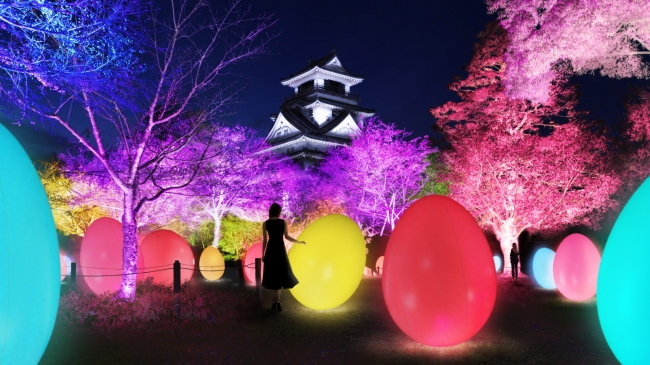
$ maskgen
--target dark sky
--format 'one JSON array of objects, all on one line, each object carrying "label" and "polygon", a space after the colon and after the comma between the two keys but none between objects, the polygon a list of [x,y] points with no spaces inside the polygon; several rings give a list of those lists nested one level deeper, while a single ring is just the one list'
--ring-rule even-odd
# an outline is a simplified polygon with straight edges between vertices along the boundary
[{"label": "dark sky", "polygon": [[[315,1],[309,0],[283,0],[279,1],[251,1],[253,12],[275,12],[279,21],[274,30],[281,33],[272,47],[272,54],[238,65],[236,71],[244,76],[243,83],[246,87],[239,97],[240,103],[231,108],[236,114],[228,118],[227,122],[247,125],[260,130],[260,135],[265,136],[271,126],[270,114],[277,113],[285,95],[289,95],[294,91],[281,85],[279,80],[304,68],[309,58],[316,59],[328,54],[334,45],[343,64],[351,73],[364,75],[366,80],[351,90],[361,94],[361,106],[373,109],[383,119],[413,131],[417,136],[430,133],[433,120],[428,110],[457,97],[446,88],[454,75],[462,73],[461,67],[469,62],[476,36],[496,16],[487,14],[484,0],[438,0],[434,1],[348,0]],[[630,87],[634,85],[650,85],[648,81],[628,80],[615,80],[588,75],[574,78],[581,86],[581,108],[590,110],[592,119],[602,119],[610,123],[623,117],[623,103]],[[10,127],[35,160],[47,158],[68,138],[66,132],[59,130],[61,137],[54,137],[37,126]]]}]

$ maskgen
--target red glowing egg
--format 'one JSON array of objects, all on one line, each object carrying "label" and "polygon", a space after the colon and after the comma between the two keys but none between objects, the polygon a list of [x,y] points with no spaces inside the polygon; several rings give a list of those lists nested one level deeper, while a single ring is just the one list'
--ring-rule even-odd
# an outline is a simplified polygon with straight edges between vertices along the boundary
[{"label": "red glowing egg", "polygon": [[[80,261],[79,265],[80,271],[87,285],[94,293],[99,294],[106,292],[114,292],[119,290],[121,284],[123,239],[122,226],[120,222],[111,218],[104,217],[96,220],[89,226],[85,233],[81,246],[79,257]],[[144,264],[141,253],[138,253],[138,268],[142,268]],[[136,279],[142,279],[142,275],[138,275]]]},{"label": "red glowing egg", "polygon": [[[262,258],[262,244],[258,243],[249,248],[244,259],[244,272],[246,281],[250,283],[255,283],[255,258]],[[262,273],[263,278],[263,262],[261,267]]]},{"label": "red glowing egg", "polygon": [[470,213],[456,201],[444,196],[432,195],[418,200],[408,208],[398,222],[391,236],[384,256],[382,281],[384,298],[391,317],[408,336],[422,344],[439,347],[456,345],[469,339],[481,329],[492,312],[496,296],[496,272],[490,248],[482,231]]},{"label": "red glowing egg", "polygon": [[557,250],[553,264],[553,276],[558,289],[562,295],[571,300],[578,301],[583,301],[592,298],[596,293],[598,274],[601,258],[599,251],[589,238],[580,234],[571,234],[563,240]]},{"label": "red glowing egg", "polygon": [[154,282],[161,284],[169,285],[173,285],[173,263],[178,259],[181,264],[181,282],[185,282],[192,277],[194,270],[194,258],[193,253],[188,243],[180,236],[173,231],[165,230],[158,230],[148,234],[140,246],[141,251],[149,271],[159,270],[167,268],[171,269],[153,272],[145,273],[145,277],[153,277]]},{"label": "red glowing egg", "polygon": [[67,268],[66,263],[62,254],[60,254],[60,269],[61,279],[59,280],[63,281],[65,279],[67,272]]}]

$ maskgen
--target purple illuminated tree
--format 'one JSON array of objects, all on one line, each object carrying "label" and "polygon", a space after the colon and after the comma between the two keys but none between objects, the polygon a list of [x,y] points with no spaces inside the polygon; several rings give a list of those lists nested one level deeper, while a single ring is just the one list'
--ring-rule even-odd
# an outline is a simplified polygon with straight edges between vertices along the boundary
[{"label": "purple illuminated tree", "polygon": [[[8,94],[17,105],[43,119],[59,125],[69,132],[79,144],[95,157],[121,192],[123,208],[122,220],[124,237],[123,277],[119,295],[132,300],[134,295],[137,269],[137,213],[145,203],[159,198],[162,194],[188,186],[198,172],[207,150],[190,153],[184,152],[198,139],[202,139],[200,145],[209,146],[212,135],[200,135],[201,126],[223,114],[226,106],[234,100],[236,79],[228,78],[234,64],[266,53],[273,36],[265,33],[276,22],[270,14],[254,15],[237,0],[230,2],[226,9],[213,9],[205,0],[187,1],[169,0],[163,12],[151,6],[147,15],[123,24],[125,28],[107,30],[107,38],[122,31],[134,42],[124,49],[126,55],[107,58],[121,72],[95,73],[90,83],[85,77],[65,77],[59,82],[54,78],[45,83],[47,87],[26,83],[31,93],[27,95],[16,88]],[[74,52],[61,52],[62,62],[94,71],[94,59],[76,58]],[[5,45],[9,50],[21,52],[24,43],[18,39]],[[124,149],[119,158],[112,159],[113,147],[118,144]],[[43,95],[38,103],[30,95]],[[139,51],[138,57],[132,57],[131,49]],[[40,44],[44,47],[48,41],[43,39]],[[185,159],[188,154],[193,156],[190,161]],[[143,184],[153,188],[142,189]]]},{"label": "purple illuminated tree", "polygon": [[[584,115],[575,111],[576,99],[575,90],[567,82],[567,72],[558,71],[558,76],[550,85],[550,98],[543,104],[520,99],[508,99],[502,81],[506,76],[503,56],[507,45],[507,33],[495,22],[481,35],[473,57],[467,68],[467,78],[453,82],[449,87],[461,97],[461,102],[451,102],[430,111],[436,119],[436,128],[440,128],[451,144],[451,150],[443,153],[443,158],[450,168],[452,183],[450,196],[466,207],[483,227],[494,231],[500,241],[504,258],[522,230],[557,229],[581,223],[595,228],[603,212],[617,204],[611,197],[621,182],[611,168],[611,161],[604,138],[583,128]],[[505,267],[509,271],[509,260]]]},{"label": "purple illuminated tree", "polygon": [[376,117],[367,121],[366,125],[358,136],[354,139],[349,147],[343,147],[332,150],[320,168],[328,180],[325,188],[322,183],[320,189],[329,189],[334,201],[344,207],[346,212],[361,225],[365,232],[369,235],[392,230],[405,209],[414,201],[428,180],[426,169],[429,164],[427,158],[433,151],[427,139],[421,138],[409,139],[410,133],[391,124],[384,123]]},{"label": "purple illuminated tree", "polygon": [[602,75],[615,78],[632,77],[640,77],[647,78],[650,74],[649,66],[643,62],[642,55],[650,54],[650,3],[646,0],[592,0],[588,1],[566,0],[487,0],[489,11],[498,13],[501,25],[507,30],[510,40],[505,58],[506,67],[504,84],[508,96],[512,98],[523,98],[545,103],[552,96],[551,84],[555,77],[554,67],[559,62],[570,62],[573,71],[579,74],[591,73],[597,71]]},{"label": "purple illuminated tree", "polygon": [[209,215],[214,221],[214,237],[212,245],[218,248],[220,237],[221,221],[228,212],[246,220],[259,222],[264,220],[270,204],[281,199],[281,171],[283,163],[279,161],[279,156],[271,153],[261,153],[267,146],[261,138],[257,137],[254,130],[238,126],[232,127],[221,126],[217,128],[212,144],[208,149],[208,153],[211,157],[204,163],[198,176],[191,189],[196,197],[194,201],[198,208],[199,216]]}]

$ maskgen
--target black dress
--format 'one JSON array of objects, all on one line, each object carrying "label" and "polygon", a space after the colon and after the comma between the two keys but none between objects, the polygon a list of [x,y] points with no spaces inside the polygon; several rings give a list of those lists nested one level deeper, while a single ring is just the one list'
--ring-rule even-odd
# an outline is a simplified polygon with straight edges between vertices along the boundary
[{"label": "black dress", "polygon": [[276,290],[293,288],[298,282],[292,271],[284,243],[283,239],[285,224],[284,220],[278,219],[270,219],[265,222],[269,238],[264,258],[263,277],[261,285],[267,289]]}]

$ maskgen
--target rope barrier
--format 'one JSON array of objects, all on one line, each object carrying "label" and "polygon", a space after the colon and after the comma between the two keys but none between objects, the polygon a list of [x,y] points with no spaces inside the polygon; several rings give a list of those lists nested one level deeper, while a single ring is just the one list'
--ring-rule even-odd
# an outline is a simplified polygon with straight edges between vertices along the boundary
[{"label": "rope barrier", "polygon": [[[106,268],[94,267],[77,265],[78,268],[87,268],[101,270],[123,270],[123,268]],[[172,264],[168,264],[166,265],[161,265],[142,268],[144,270],[157,268],[166,267],[170,267],[174,265]]]},{"label": "rope barrier", "polygon": [[113,276],[117,276],[134,275],[151,273],[169,270],[173,270],[173,268],[165,268],[167,269],[162,269],[150,271],[142,272],[137,272],[129,274],[123,274],[125,273],[119,274],[113,274],[95,275],[75,275],[78,277],[98,277]]}]

